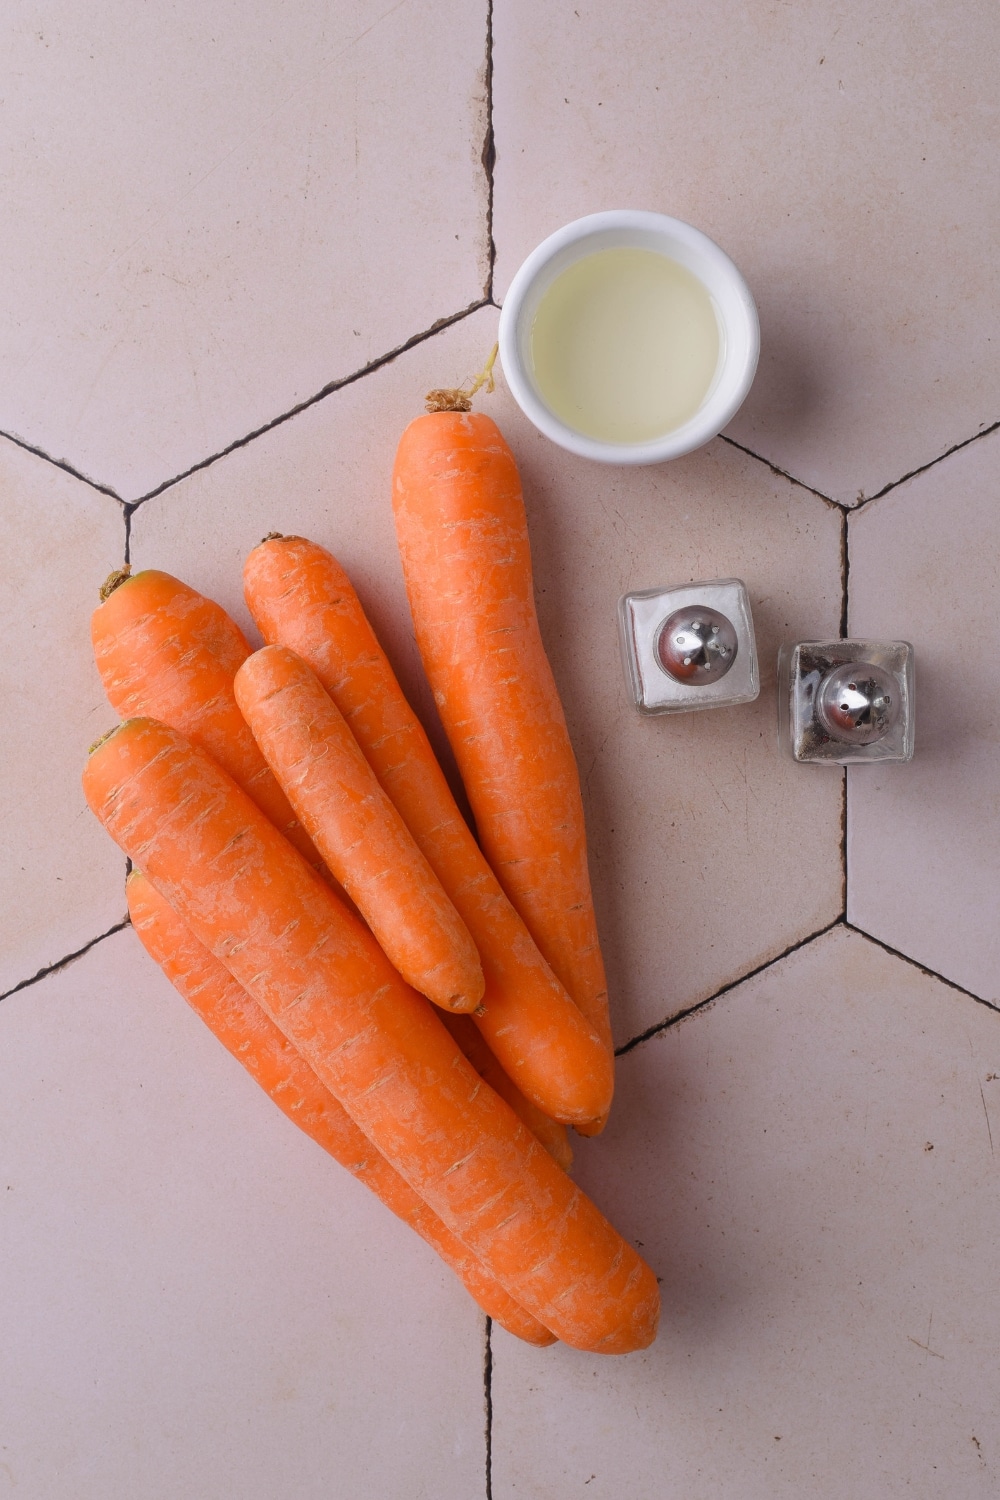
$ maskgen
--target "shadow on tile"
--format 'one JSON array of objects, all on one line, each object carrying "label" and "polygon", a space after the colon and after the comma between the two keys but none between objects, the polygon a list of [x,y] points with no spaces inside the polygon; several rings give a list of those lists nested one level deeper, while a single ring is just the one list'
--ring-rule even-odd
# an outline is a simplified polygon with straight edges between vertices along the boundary
[{"label": "shadow on tile", "polygon": [[679,1347],[726,1347],[738,1327],[754,1317],[753,1304],[765,1298],[773,1308],[773,1293],[765,1294],[760,1242],[736,1211],[727,1174],[712,1163],[707,1172],[696,1143],[710,1133],[727,1089],[726,1062],[719,1058],[720,1075],[706,1074],[703,1057],[655,1038],[619,1064],[616,1106],[603,1137],[577,1145],[575,1179],[591,1194],[624,1235],[641,1250],[660,1280],[662,1303],[661,1333],[653,1347],[641,1357],[656,1364],[676,1362]]},{"label": "shadow on tile", "polygon": [[816,341],[806,328],[795,328],[779,323],[765,306],[759,309],[761,321],[761,356],[754,382],[743,406],[725,434],[755,452],[755,438],[766,444],[764,451],[780,466],[783,460],[775,455],[793,439],[795,448],[803,442],[803,433],[822,438],[826,418],[831,409],[828,398],[829,374],[816,357]]}]

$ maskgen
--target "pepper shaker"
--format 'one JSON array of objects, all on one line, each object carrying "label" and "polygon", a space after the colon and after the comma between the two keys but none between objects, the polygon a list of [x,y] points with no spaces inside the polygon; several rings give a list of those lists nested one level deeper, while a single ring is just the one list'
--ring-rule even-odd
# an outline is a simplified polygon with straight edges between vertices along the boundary
[{"label": "pepper shaker", "polygon": [[803,642],[781,648],[778,667],[779,740],[784,748],[797,762],[848,765],[879,761],[909,761],[914,751],[914,652],[907,641],[881,642],[842,640],[833,642]]}]

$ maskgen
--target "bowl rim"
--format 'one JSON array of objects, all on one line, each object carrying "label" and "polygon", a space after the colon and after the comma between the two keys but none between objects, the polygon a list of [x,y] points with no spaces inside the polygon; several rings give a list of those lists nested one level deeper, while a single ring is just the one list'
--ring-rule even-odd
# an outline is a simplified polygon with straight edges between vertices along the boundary
[{"label": "bowl rim", "polygon": [[[500,359],[508,387],[524,414],[549,440],[581,457],[621,466],[659,463],[692,451],[719,434],[736,413],[750,389],[759,359],[759,318],[751,292],[735,263],[708,235],[685,221],[649,210],[617,209],[587,215],[558,228],[530,253],[515,273],[501,308],[498,336]],[[701,406],[686,423],[659,437],[640,443],[613,443],[586,436],[564,423],[541,398],[521,356],[521,316],[539,281],[545,278],[553,261],[568,249],[600,236],[606,241],[600,248],[613,248],[606,240],[619,230],[627,237],[636,232],[684,247],[687,255],[712,270],[716,284],[725,284],[731,313],[721,329],[725,348],[713,385]],[[721,321],[719,302],[704,276],[699,276],[711,296]]]}]

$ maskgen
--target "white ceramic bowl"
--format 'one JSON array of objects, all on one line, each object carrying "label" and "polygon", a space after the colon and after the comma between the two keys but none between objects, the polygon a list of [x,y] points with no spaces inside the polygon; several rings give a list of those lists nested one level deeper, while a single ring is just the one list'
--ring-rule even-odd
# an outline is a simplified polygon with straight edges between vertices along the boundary
[{"label": "white ceramic bowl", "polygon": [[[652,211],[620,210],[589,215],[562,227],[536,248],[517,271],[503,305],[499,326],[500,357],[509,389],[525,414],[539,430],[557,444],[581,456],[611,464],[653,464],[688,453],[717,435],[729,423],[748,393],[756,370],[759,350],[759,322],[753,298],[737,267],[710,238],[685,222]],[[576,261],[595,252],[618,248],[643,248],[668,256],[693,274],[709,292],[718,321],[720,349],[715,375],[699,408],[688,421],[652,440],[639,443],[614,443],[591,438],[570,427],[553,412],[542,397],[534,379],[531,346],[532,327],[541,299],[557,276]]]}]

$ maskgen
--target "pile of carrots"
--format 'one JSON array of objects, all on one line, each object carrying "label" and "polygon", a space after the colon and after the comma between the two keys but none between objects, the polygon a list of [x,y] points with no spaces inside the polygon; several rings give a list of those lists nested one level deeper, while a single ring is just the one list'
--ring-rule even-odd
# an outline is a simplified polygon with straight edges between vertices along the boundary
[{"label": "pile of carrots", "polygon": [[525,1341],[621,1354],[650,1344],[660,1311],[656,1277],[570,1178],[568,1127],[595,1135],[612,1105],[613,1063],[606,987],[591,898],[579,780],[562,710],[537,625],[522,491],[512,454],[490,418],[463,410],[437,410],[412,422],[401,439],[392,481],[396,528],[420,654],[468,795],[478,837],[472,833],[344,571],[328,551],[302,538],[271,534],[248,557],[243,575],[247,605],[266,644],[256,653],[221,607],[162,571],[112,574],[93,619],[93,647],[106,693],[123,722],[92,749],[83,777],[88,804],[132,862],[126,893],[133,926],[145,947],[186,1000],[285,1113],[427,1240],[488,1314]]}]

